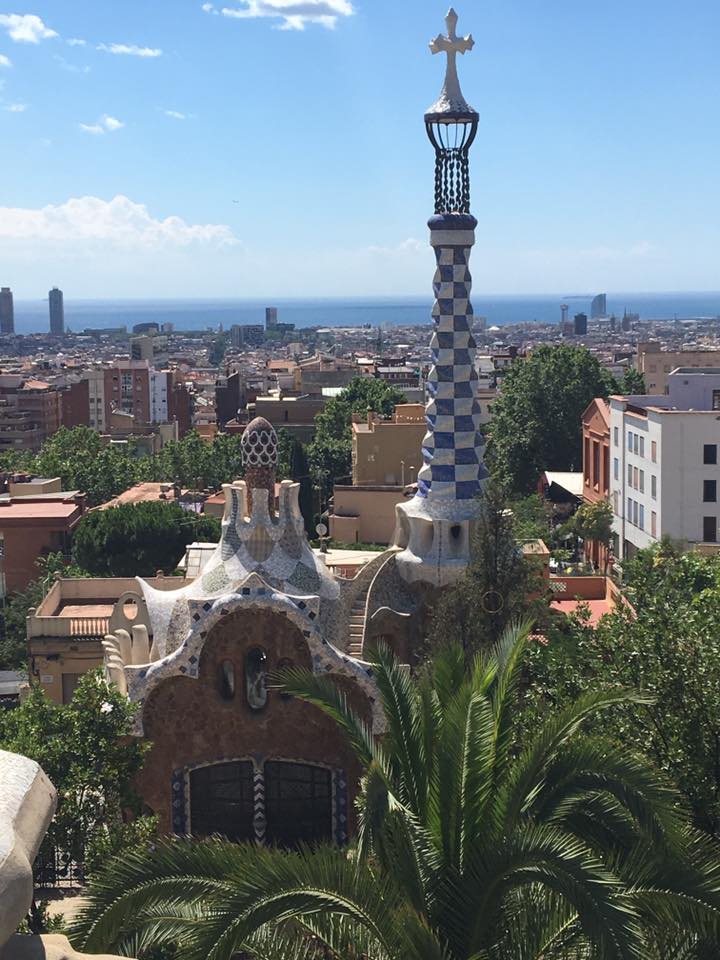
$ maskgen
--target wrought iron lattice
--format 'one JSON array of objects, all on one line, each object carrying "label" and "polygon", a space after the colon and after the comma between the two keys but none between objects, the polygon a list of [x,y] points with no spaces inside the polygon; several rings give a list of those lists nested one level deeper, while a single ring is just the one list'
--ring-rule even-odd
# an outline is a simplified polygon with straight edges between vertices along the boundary
[{"label": "wrought iron lattice", "polygon": [[435,214],[470,213],[469,149],[475,137],[478,121],[474,117],[442,122],[426,120],[427,134],[435,150]]}]

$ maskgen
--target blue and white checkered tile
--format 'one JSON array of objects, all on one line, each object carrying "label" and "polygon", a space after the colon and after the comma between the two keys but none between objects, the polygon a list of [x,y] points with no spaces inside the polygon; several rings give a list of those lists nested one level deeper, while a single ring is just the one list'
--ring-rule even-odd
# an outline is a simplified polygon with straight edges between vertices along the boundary
[{"label": "blue and white checkered tile", "polygon": [[482,461],[484,440],[480,431],[480,409],[476,400],[477,376],[473,362],[476,345],[469,326],[473,312],[470,300],[471,276],[468,266],[471,247],[448,245],[434,247],[437,266],[433,281],[435,296],[432,312],[435,329],[431,342],[433,365],[427,378],[428,402],[426,409],[428,431],[422,445],[424,464],[418,474],[418,497],[463,500],[474,498],[480,491],[480,482],[487,476]]}]

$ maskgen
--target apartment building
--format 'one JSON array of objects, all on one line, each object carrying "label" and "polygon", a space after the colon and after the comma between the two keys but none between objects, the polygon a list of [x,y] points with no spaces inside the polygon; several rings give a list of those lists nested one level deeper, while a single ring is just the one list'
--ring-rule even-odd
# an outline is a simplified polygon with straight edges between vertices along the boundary
[{"label": "apartment building", "polygon": [[61,424],[61,393],[56,387],[46,382],[16,374],[1,374],[0,379],[0,449],[10,449],[37,452],[45,440],[57,431]]},{"label": "apartment building", "polygon": [[613,508],[617,556],[627,557],[665,536],[710,550],[717,550],[720,513],[718,506],[718,449],[720,445],[720,368],[679,368],[668,377],[667,395],[616,396],[610,397],[611,457],[610,497]]},{"label": "apartment building", "polygon": [[116,360],[111,366],[92,369],[85,372],[84,377],[88,384],[89,425],[103,434],[111,432],[112,414],[116,411],[131,415],[136,424],[160,424],[178,420],[178,432],[181,437],[191,428],[191,404],[189,394],[184,384],[174,370],[157,370],[146,360]]},{"label": "apartment building", "polygon": [[663,350],[660,341],[644,341],[637,344],[636,368],[644,375],[645,388],[649,394],[655,395],[668,394],[668,377],[677,368],[711,368],[720,366],[720,350],[709,349],[672,351]]},{"label": "apartment building", "polygon": [[[610,491],[610,408],[608,402],[601,398],[595,398],[588,406],[582,416],[583,446],[583,500],[588,503],[607,501]],[[606,547],[599,542],[589,541],[585,545],[585,559],[600,568],[605,568],[608,559]]]}]

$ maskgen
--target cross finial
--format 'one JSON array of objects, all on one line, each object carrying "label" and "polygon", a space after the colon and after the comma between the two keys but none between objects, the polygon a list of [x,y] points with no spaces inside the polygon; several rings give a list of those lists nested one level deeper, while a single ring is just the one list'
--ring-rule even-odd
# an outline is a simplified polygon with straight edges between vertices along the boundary
[{"label": "cross finial", "polygon": [[451,6],[445,18],[447,36],[440,34],[430,42],[429,46],[432,54],[443,53],[447,54],[446,73],[443,88],[439,99],[431,110],[433,112],[454,112],[458,113],[469,112],[474,112],[465,101],[461,91],[457,74],[456,59],[457,52],[463,54],[473,48],[474,42],[471,33],[464,37],[457,37],[456,30],[458,15]]}]

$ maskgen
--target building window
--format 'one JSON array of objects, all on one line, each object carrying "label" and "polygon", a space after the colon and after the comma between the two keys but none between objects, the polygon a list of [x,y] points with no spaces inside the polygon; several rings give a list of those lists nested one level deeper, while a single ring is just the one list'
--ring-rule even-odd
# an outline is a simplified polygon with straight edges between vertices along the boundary
[{"label": "building window", "polygon": [[223,700],[233,700],[235,696],[235,674],[234,665],[232,661],[226,659],[222,661],[220,666],[219,687],[219,691]]},{"label": "building window", "polygon": [[716,410],[720,410],[720,390],[712,390],[712,409],[718,411]]},{"label": "building window", "polygon": [[632,452],[633,446],[633,435],[631,431],[628,431],[627,438],[627,447],[629,452]]},{"label": "building window", "polygon": [[256,711],[261,710],[266,706],[267,700],[266,676],[267,664],[267,657],[265,651],[258,647],[254,647],[246,653],[245,665],[246,699],[251,709]]},{"label": "building window", "polygon": [[703,502],[716,502],[717,498],[716,493],[716,480],[703,480]]},{"label": "building window", "polygon": [[254,821],[253,765],[251,761],[236,761],[216,764],[193,770],[190,775],[191,829],[193,836],[207,836],[217,833],[232,841],[255,840]]},{"label": "building window", "polygon": [[619,462],[618,458],[614,458],[613,467],[614,479],[617,480],[619,479]]},{"label": "building window", "polygon": [[595,487],[599,487],[600,477],[600,447],[599,442],[593,441],[593,473],[592,480]]},{"label": "building window", "polygon": [[705,444],[703,448],[703,463],[707,465],[717,465],[717,444]]},{"label": "building window", "polygon": [[330,839],[332,835],[332,787],[330,770],[312,765],[287,762],[267,761],[265,765],[266,811],[267,822],[266,835],[268,842],[287,847],[300,841],[312,843]]},{"label": "building window", "polygon": [[657,479],[655,475],[651,475],[651,495],[653,499],[657,499]]},{"label": "building window", "polygon": [[632,486],[633,473],[632,472],[632,465],[628,463],[627,470],[627,482],[629,486]]},{"label": "building window", "polygon": [[651,441],[651,459],[653,463],[657,462],[657,445],[656,441]]},{"label": "building window", "polygon": [[644,437],[640,435],[639,440],[639,455],[644,458]]},{"label": "building window", "polygon": [[634,433],[633,438],[633,452],[638,455],[639,449],[639,435]]},{"label": "building window", "polygon": [[651,535],[656,538],[657,532],[657,516],[655,511],[651,511]]},{"label": "building window", "polygon": [[632,523],[632,503],[633,503],[632,499],[628,497],[627,500],[627,518],[629,523]]},{"label": "building window", "polygon": [[644,493],[645,486],[644,477],[644,471],[641,469],[639,472],[639,488],[641,493]]},{"label": "building window", "polygon": [[639,506],[639,515],[638,524],[640,529],[644,531],[644,507],[641,503]]},{"label": "building window", "polygon": [[618,446],[619,444],[619,428],[615,425],[613,432],[614,442],[614,446]]},{"label": "building window", "polygon": [[707,516],[703,518],[703,541],[706,542],[713,543],[717,541],[717,520],[715,516]]},{"label": "building window", "polygon": [[638,503],[635,501],[633,501],[633,524],[638,527]]}]

